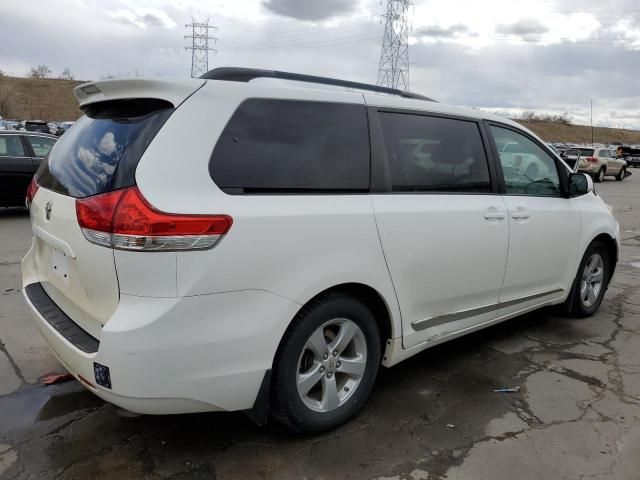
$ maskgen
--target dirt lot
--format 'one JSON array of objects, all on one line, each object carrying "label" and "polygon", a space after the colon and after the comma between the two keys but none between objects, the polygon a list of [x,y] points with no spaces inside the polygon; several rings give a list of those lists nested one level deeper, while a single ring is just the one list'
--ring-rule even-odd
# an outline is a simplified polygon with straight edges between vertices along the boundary
[{"label": "dirt lot", "polygon": [[[556,123],[539,121],[524,121],[518,120],[518,122],[532,131],[546,141],[551,142],[565,142],[588,145],[592,143],[591,130],[590,126],[580,125],[568,125]],[[631,145],[640,143],[640,132],[635,130],[595,127],[593,134],[593,142],[607,144],[614,142],[619,142],[627,145]]]},{"label": "dirt lot", "polygon": [[[20,259],[31,240],[27,214],[19,211],[0,211],[0,479],[50,478],[173,479],[356,479],[367,478],[428,479],[639,479],[640,467],[640,169],[622,183],[609,180],[595,188],[614,208],[622,227],[623,250],[618,269],[600,312],[592,318],[580,320],[556,317],[550,310],[536,312],[425,352],[393,368],[382,370],[371,398],[362,414],[338,431],[312,438],[295,437],[274,426],[259,428],[241,413],[223,413],[133,417],[98,399],[75,382],[48,387],[38,385],[40,375],[61,370],[32,325],[20,292]],[[521,386],[520,393],[493,393],[494,388]],[[553,248],[553,232],[548,232],[549,248]],[[161,381],[162,372],[148,372]]]},{"label": "dirt lot", "polygon": [[4,118],[27,119],[39,119],[47,121],[75,121],[82,113],[78,108],[78,104],[73,94],[73,88],[84,82],[72,80],[25,78],[0,76],[0,113]]}]

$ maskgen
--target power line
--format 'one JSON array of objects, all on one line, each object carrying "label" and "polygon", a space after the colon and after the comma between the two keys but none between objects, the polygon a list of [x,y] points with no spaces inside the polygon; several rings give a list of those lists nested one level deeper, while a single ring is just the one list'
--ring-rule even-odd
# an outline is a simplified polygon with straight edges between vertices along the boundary
[{"label": "power line", "polygon": [[359,36],[352,36],[314,41],[306,42],[289,42],[282,44],[262,44],[258,46],[249,45],[243,46],[237,46],[232,50],[241,51],[287,50],[296,50],[306,48],[324,47],[327,46],[348,44],[366,42],[379,38],[378,34],[374,35],[370,34],[369,35]]},{"label": "power line", "polygon": [[209,30],[217,30],[217,28],[209,24],[209,18],[204,22],[197,22],[192,16],[192,24],[185,24],[185,28],[192,28],[192,35],[187,35],[183,38],[193,40],[191,45],[184,48],[192,51],[191,73],[191,78],[198,78],[209,70],[208,63],[208,57],[209,51],[218,52],[215,48],[209,47],[209,40],[213,40],[213,43],[217,42],[217,38],[209,36]]},{"label": "power line", "polygon": [[409,0],[388,0],[385,16],[385,27],[378,71],[377,85],[395,89],[400,88],[406,91],[409,89],[409,49],[408,45],[409,33],[408,11],[411,4]]}]

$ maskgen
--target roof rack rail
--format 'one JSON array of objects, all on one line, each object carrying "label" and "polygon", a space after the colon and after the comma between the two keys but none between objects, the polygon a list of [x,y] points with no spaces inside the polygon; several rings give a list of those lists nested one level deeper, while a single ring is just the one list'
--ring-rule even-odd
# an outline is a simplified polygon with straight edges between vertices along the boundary
[{"label": "roof rack rail", "polygon": [[325,77],[301,74],[273,70],[269,70],[235,67],[220,67],[207,72],[199,78],[204,79],[243,82],[248,82],[253,79],[258,78],[271,78],[327,85],[337,86],[400,96],[406,98],[436,102],[431,98],[415,93],[369,84]]}]

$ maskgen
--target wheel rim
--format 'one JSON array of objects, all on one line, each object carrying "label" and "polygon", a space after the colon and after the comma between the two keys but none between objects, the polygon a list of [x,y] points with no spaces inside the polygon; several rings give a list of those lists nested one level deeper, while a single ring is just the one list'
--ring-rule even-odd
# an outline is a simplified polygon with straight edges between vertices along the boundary
[{"label": "wheel rim", "polygon": [[298,394],[305,405],[312,410],[319,412],[330,412],[345,404],[353,395],[358,388],[365,372],[367,359],[367,347],[365,337],[360,327],[350,320],[342,318],[336,318],[325,323],[313,332],[307,341],[299,358],[296,379]]},{"label": "wheel rim", "polygon": [[595,304],[601,292],[604,279],[604,262],[602,256],[598,253],[594,253],[588,260],[586,263],[582,274],[580,290],[580,296],[581,300],[586,307],[590,307]]},{"label": "wheel rim", "polygon": [[604,170],[601,169],[599,172],[598,177],[600,181],[603,181],[605,176],[605,174]]}]

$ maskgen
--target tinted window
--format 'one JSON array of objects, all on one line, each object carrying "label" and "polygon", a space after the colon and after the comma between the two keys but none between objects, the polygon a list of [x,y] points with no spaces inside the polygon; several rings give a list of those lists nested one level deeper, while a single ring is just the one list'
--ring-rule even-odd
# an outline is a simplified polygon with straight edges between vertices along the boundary
[{"label": "tinted window", "polygon": [[499,152],[500,160],[504,177],[507,194],[539,196],[557,196],[561,194],[559,177],[554,159],[538,145],[523,135],[508,129],[492,126],[491,130],[496,142],[507,143],[513,146],[509,152],[503,151]]},{"label": "tinted window", "polygon": [[20,157],[26,155],[19,135],[0,135],[0,156],[11,156]]},{"label": "tinted window", "polygon": [[56,140],[51,138],[31,136],[26,136],[31,145],[35,153],[36,157],[45,157],[49,152],[53,146],[56,142]]},{"label": "tinted window", "polygon": [[366,109],[361,105],[263,99],[252,99],[243,103],[234,114],[220,136],[213,153],[210,164],[210,174],[217,185],[229,193],[256,193],[344,191],[367,191],[369,187],[369,142]]},{"label": "tinted window", "polygon": [[491,192],[491,187],[488,166],[478,126],[474,122],[417,115],[394,113],[380,113],[381,121],[389,165],[392,187],[392,191],[399,192],[433,191],[450,192]]},{"label": "tinted window", "polygon": [[41,165],[37,175],[37,181],[42,186],[60,193],[76,197],[85,197],[128,186],[135,184],[135,170],[142,155],[151,141],[173,110],[168,102],[157,100],[120,100],[89,105],[81,119],[61,137]]}]

